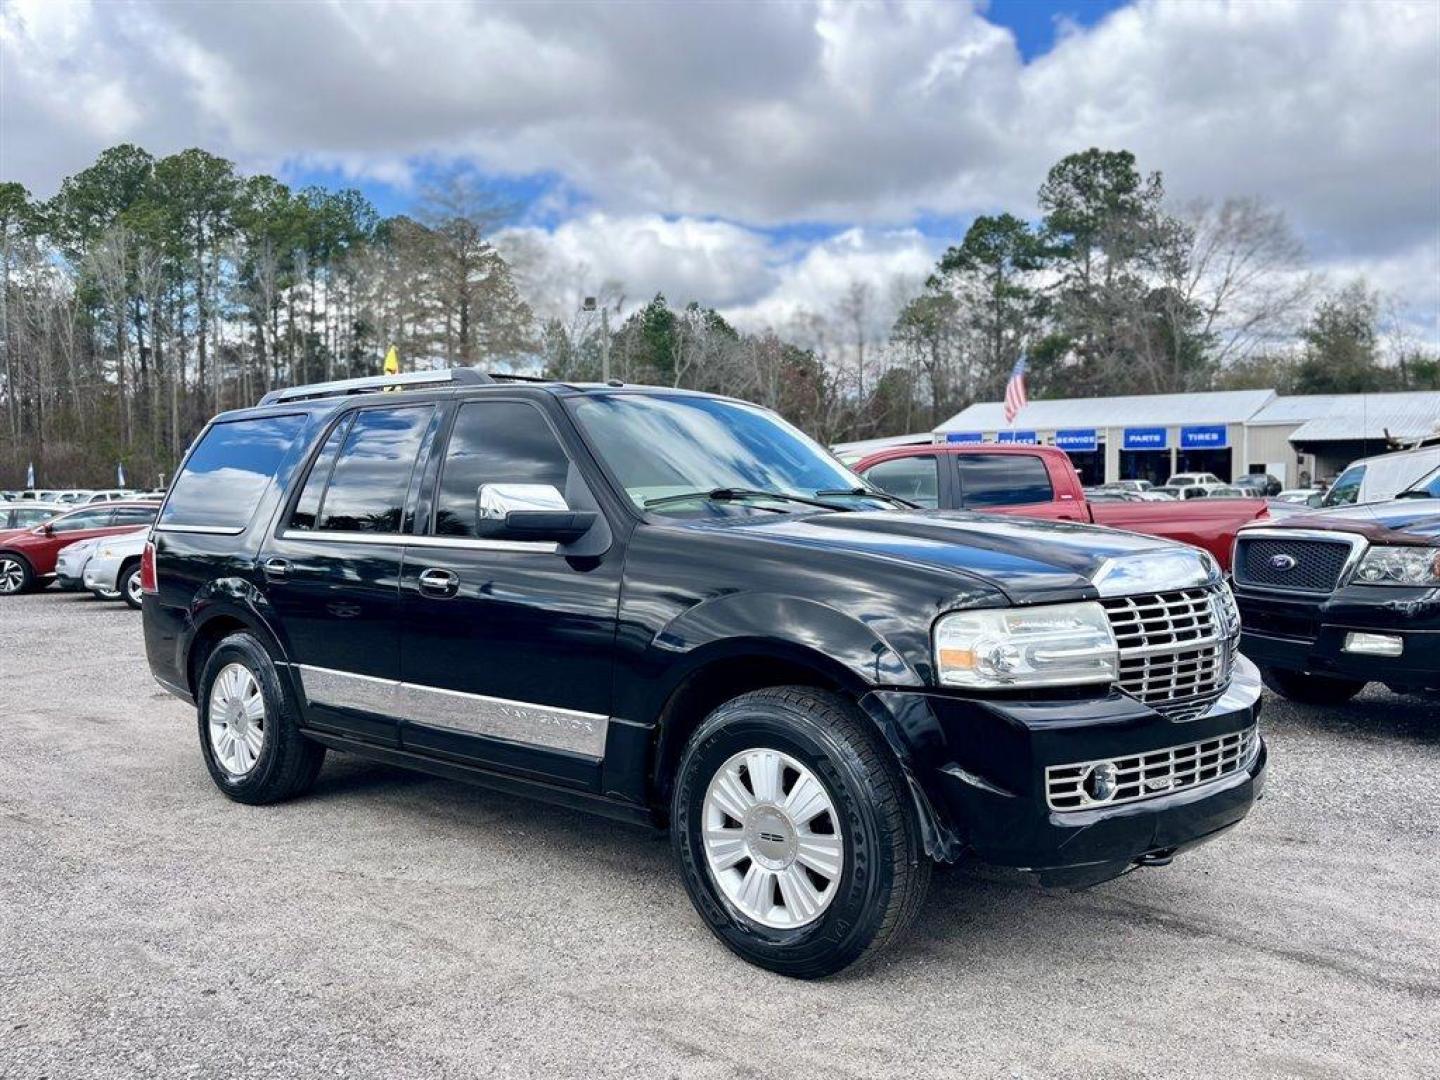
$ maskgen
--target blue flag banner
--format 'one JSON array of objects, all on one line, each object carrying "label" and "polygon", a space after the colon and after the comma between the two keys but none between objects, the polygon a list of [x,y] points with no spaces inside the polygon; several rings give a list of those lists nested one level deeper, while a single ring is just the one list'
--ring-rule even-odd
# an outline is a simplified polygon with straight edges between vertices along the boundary
[{"label": "blue flag banner", "polygon": [[1202,425],[1182,427],[1180,431],[1180,449],[1220,449],[1228,446],[1228,427],[1222,423],[1217,425]]},{"label": "blue flag banner", "polygon": [[117,486],[122,488],[126,486],[126,481],[125,474],[122,463],[117,463]]},{"label": "blue flag banner", "polygon": [[1054,445],[1058,448],[1070,452],[1092,452],[1098,450],[1098,435],[1096,429],[1073,429],[1056,431]]},{"label": "blue flag banner", "polygon": [[977,444],[983,442],[983,434],[980,432],[951,432],[946,435],[946,443]]},{"label": "blue flag banner", "polygon": [[1123,434],[1123,450],[1164,450],[1169,448],[1168,435],[1168,429],[1164,427],[1145,427],[1141,428],[1125,428]]}]

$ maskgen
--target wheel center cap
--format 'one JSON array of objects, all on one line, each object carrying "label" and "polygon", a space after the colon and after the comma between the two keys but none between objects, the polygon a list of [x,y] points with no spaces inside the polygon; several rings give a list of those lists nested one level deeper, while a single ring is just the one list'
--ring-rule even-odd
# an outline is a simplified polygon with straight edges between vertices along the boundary
[{"label": "wheel center cap", "polygon": [[243,737],[246,733],[247,719],[243,709],[237,703],[231,703],[227,708],[227,725],[234,730],[236,734]]},{"label": "wheel center cap", "polygon": [[744,823],[747,847],[752,858],[763,867],[770,870],[783,870],[793,862],[796,854],[796,839],[795,830],[786,815],[777,806],[763,805],[755,808],[748,813]]}]

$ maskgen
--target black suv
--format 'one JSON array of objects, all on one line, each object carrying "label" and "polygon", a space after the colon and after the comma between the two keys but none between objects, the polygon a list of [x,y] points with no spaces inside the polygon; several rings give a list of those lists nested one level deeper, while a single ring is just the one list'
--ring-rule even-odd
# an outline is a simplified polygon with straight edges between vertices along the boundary
[{"label": "black suv", "polygon": [[774,413],[736,400],[678,390],[502,381],[465,369],[272,392],[257,408],[217,416],[196,441],[165,503],[144,560],[146,651],[157,679],[197,707],[201,752],[218,787],[239,802],[272,803],[311,786],[327,748],[542,797],[670,830],[685,884],[701,916],[735,953],[773,970],[810,978],[843,969],[898,936],[919,911],[932,861],[971,857],[1033,871],[1042,882],[1080,886],[1159,863],[1239,822],[1260,792],[1267,753],[1257,730],[1259,676],[1235,651],[1239,622],[1215,562],[1200,550],[1112,530],[961,512],[919,512],[864,483]]},{"label": "black suv", "polygon": [[1236,595],[1244,622],[1243,651],[1260,665],[1264,682],[1284,697],[1307,704],[1339,704],[1350,699],[1371,682],[1381,682],[1397,692],[1440,696],[1440,470],[1434,471],[1391,501],[1330,507],[1318,512],[1296,514],[1238,532],[1233,563]]}]

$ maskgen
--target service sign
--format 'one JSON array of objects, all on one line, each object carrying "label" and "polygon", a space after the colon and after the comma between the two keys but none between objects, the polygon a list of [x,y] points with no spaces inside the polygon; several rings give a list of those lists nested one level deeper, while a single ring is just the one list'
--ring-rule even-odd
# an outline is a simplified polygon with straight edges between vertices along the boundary
[{"label": "service sign", "polygon": [[1164,427],[1144,427],[1140,428],[1125,428],[1123,434],[1123,449],[1136,451],[1168,449],[1168,429]]},{"label": "service sign", "polygon": [[1023,444],[1038,444],[1038,436],[1036,431],[1000,431],[996,440],[1000,443]]},{"label": "service sign", "polygon": [[1098,450],[1098,435],[1096,429],[1073,429],[1056,431],[1054,444],[1057,448],[1070,452],[1092,452]]},{"label": "service sign", "polygon": [[972,444],[978,444],[983,442],[983,434],[980,432],[951,432],[946,434],[945,442],[949,443]]},{"label": "service sign", "polygon": [[1228,430],[1226,425],[1208,425],[1188,426],[1180,428],[1180,448],[1185,449],[1217,449],[1226,448],[1228,441]]}]

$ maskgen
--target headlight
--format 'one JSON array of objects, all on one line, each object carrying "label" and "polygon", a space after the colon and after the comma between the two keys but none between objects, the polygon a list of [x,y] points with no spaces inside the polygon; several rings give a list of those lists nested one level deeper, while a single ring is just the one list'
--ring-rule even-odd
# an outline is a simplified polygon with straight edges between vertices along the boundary
[{"label": "headlight", "polygon": [[1440,550],[1424,547],[1377,546],[1369,549],[1356,571],[1353,579],[1355,583],[1370,584],[1421,586],[1440,586]]},{"label": "headlight", "polygon": [[1118,671],[1117,646],[1104,609],[1094,601],[1040,607],[980,610],[952,613],[936,622],[934,640],[937,676],[942,685],[975,688],[1020,688],[1115,682]]}]

